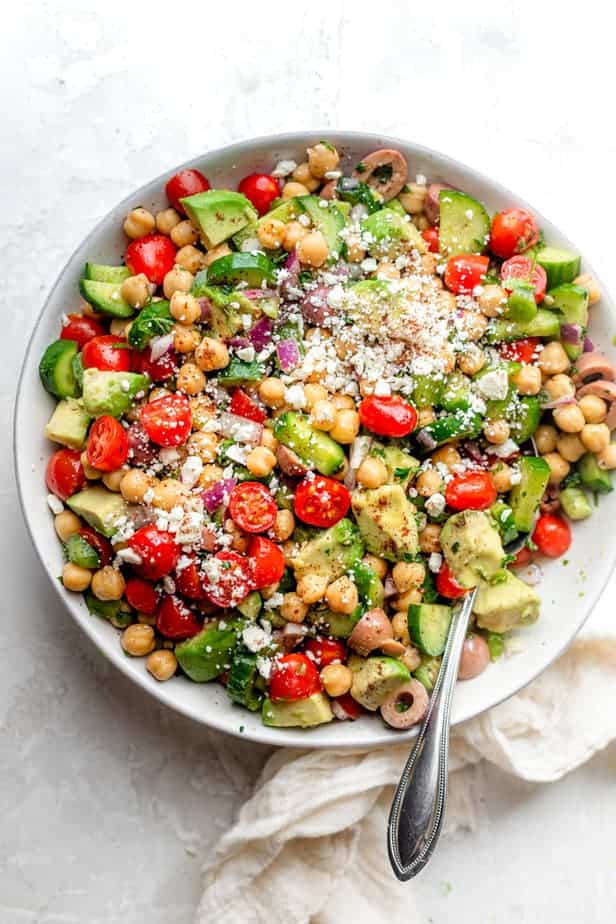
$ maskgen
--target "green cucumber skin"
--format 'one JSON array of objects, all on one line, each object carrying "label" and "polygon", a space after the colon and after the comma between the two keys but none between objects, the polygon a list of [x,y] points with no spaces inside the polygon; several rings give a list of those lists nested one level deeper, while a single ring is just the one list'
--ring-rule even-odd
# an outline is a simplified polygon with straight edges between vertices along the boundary
[{"label": "green cucumber skin", "polygon": [[546,309],[539,308],[535,317],[530,321],[525,323],[503,320],[498,320],[490,324],[487,331],[487,338],[490,343],[505,341],[513,341],[530,337],[537,337],[554,339],[559,337],[560,325],[558,316],[553,312]]},{"label": "green cucumber skin", "polygon": [[265,254],[257,253],[233,253],[222,257],[212,263],[208,269],[207,276],[208,283],[216,285],[234,285],[240,282],[246,283],[252,288],[259,288],[265,281],[268,285],[274,281],[274,267],[271,261]]},{"label": "green cucumber skin", "polygon": [[579,488],[573,487],[569,487],[562,491],[559,497],[562,508],[564,512],[571,520],[576,521],[589,518],[593,512],[592,507],[584,491]]},{"label": "green cucumber skin", "polygon": [[344,463],[344,453],[341,446],[337,443],[327,434],[312,427],[308,417],[292,412],[285,412],[277,419],[274,429],[274,434],[278,440],[296,453],[308,467],[314,466],[321,474],[331,475],[339,471]]},{"label": "green cucumber skin", "polygon": [[120,294],[121,284],[107,283],[82,278],[79,283],[79,291],[84,299],[100,312],[112,317],[121,318],[131,318],[135,312],[129,304],[123,300]]},{"label": "green cucumber skin", "polygon": [[439,418],[419,431],[418,435],[423,433],[440,445],[457,438],[475,438],[481,430],[483,419],[479,414],[460,412]]},{"label": "green cucumber skin", "polygon": [[84,278],[88,280],[99,282],[119,284],[131,276],[131,271],[125,266],[116,266],[99,264],[87,262],[84,269]]},{"label": "green cucumber skin", "polygon": [[438,604],[410,604],[408,611],[408,622],[409,634],[413,643],[419,648],[422,653],[430,657],[439,657],[444,651],[450,627],[452,611],[451,607]]},{"label": "green cucumber skin", "polygon": [[547,276],[548,289],[566,283],[571,283],[579,275],[581,266],[581,259],[579,255],[567,250],[547,246],[538,250],[535,256],[536,262],[543,267]]},{"label": "green cucumber skin", "polygon": [[39,362],[39,372],[42,384],[49,393],[60,399],[70,397],[78,397],[80,392],[79,386],[74,373],[73,361],[78,351],[77,345],[74,341],[59,339],[48,346]]},{"label": "green cucumber skin", "polygon": [[599,468],[595,454],[587,453],[576,463],[576,468],[581,478],[582,484],[587,487],[593,492],[602,494],[609,493],[613,490],[613,485],[609,472]]},{"label": "green cucumber skin", "polygon": [[[442,189],[439,194],[440,206],[439,245],[443,255],[449,257],[462,253],[481,253],[485,251],[490,231],[490,218],[484,206],[472,197],[460,191],[448,189]],[[470,218],[466,215],[469,210],[472,214]]]},{"label": "green cucumber skin", "polygon": [[535,515],[549,481],[550,473],[549,464],[542,458],[524,457],[519,460],[519,468],[521,475],[521,481],[511,489],[509,502],[513,513],[513,521],[517,529],[521,532],[528,533],[533,529]]}]

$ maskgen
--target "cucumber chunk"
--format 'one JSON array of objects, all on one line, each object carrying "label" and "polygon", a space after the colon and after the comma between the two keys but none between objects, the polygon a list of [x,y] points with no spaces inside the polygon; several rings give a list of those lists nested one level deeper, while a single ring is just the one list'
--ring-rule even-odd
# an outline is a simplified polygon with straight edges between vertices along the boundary
[{"label": "cucumber chunk", "polygon": [[537,313],[537,305],[535,297],[535,288],[528,283],[522,282],[518,282],[515,286],[508,298],[506,309],[504,316],[507,320],[525,323],[532,321],[535,317]]},{"label": "cucumber chunk", "polygon": [[245,617],[251,620],[255,620],[259,614],[262,604],[261,596],[258,591],[252,591],[246,598],[237,605],[238,611]]},{"label": "cucumber chunk", "polygon": [[120,284],[131,275],[131,271],[125,266],[119,266],[105,265],[87,262],[84,269],[84,279],[89,280],[106,283]]},{"label": "cucumber chunk", "polygon": [[489,342],[512,341],[529,337],[551,338],[559,338],[560,326],[558,315],[550,310],[539,308],[534,318],[527,322],[520,322],[504,320],[497,320],[489,324],[486,336]]},{"label": "cucumber chunk", "polygon": [[485,207],[475,199],[465,193],[456,190],[444,189],[439,193],[440,207],[439,244],[441,253],[448,257],[463,253],[484,253],[490,232],[490,219]]},{"label": "cucumber chunk", "polygon": [[80,390],[74,374],[73,359],[77,354],[78,349],[76,341],[59,339],[48,346],[39,362],[39,372],[42,384],[48,392],[58,398],[78,397]]},{"label": "cucumber chunk", "polygon": [[550,246],[545,246],[537,251],[535,257],[537,263],[542,266],[546,273],[548,288],[571,282],[580,274],[581,260],[580,256],[570,251]]},{"label": "cucumber chunk", "polygon": [[130,318],[135,314],[134,309],[121,297],[121,284],[100,282],[87,279],[81,279],[79,285],[80,292],[84,299],[88,302],[98,311],[113,317],[122,318]]},{"label": "cucumber chunk", "polygon": [[587,496],[582,489],[574,487],[569,487],[560,492],[560,502],[563,510],[570,519],[575,521],[586,519],[592,515],[592,508]]},{"label": "cucumber chunk", "polygon": [[550,475],[550,468],[544,458],[522,457],[518,463],[521,479],[511,490],[509,501],[513,514],[513,521],[517,529],[521,532],[530,532],[534,525],[535,516],[548,483]]},{"label": "cucumber chunk", "polygon": [[263,283],[269,284],[273,282],[274,276],[274,267],[271,261],[264,253],[233,253],[222,257],[212,263],[208,269],[207,278],[209,283],[217,285],[236,285],[241,282],[252,288],[260,288]]},{"label": "cucumber chunk", "polygon": [[233,656],[227,682],[227,691],[232,701],[241,705],[251,711],[257,711],[261,706],[264,696],[258,685],[261,678],[257,670],[257,656],[245,649],[239,649]]},{"label": "cucumber chunk", "polygon": [[448,376],[443,390],[440,396],[440,406],[449,411],[465,411],[470,408],[472,395],[470,385],[470,380],[465,376],[458,372],[453,372]]},{"label": "cucumber chunk", "polygon": [[274,428],[274,436],[282,443],[296,453],[309,468],[314,468],[325,475],[331,475],[339,471],[344,462],[344,453],[342,447],[325,432],[313,428],[307,416],[292,412],[285,412],[277,418]]},{"label": "cucumber chunk", "polygon": [[565,283],[550,290],[549,294],[553,301],[552,309],[558,311],[561,316],[562,324],[575,324],[581,329],[578,342],[567,342],[567,338],[561,338],[565,350],[570,359],[574,361],[582,354],[584,337],[588,323],[589,292],[586,288],[570,283]]},{"label": "cucumber chunk", "polygon": [[417,432],[414,436],[419,446],[428,451],[451,440],[461,438],[475,438],[480,433],[483,421],[482,417],[478,414],[458,411],[452,414],[441,417]]},{"label": "cucumber chunk", "polygon": [[446,381],[427,374],[425,375],[415,375],[412,396],[413,403],[419,408],[426,407],[439,406],[442,394]]},{"label": "cucumber chunk", "polygon": [[576,468],[581,478],[582,484],[595,493],[610,493],[613,489],[612,481],[609,472],[600,468],[596,456],[591,453],[586,453],[577,463]]},{"label": "cucumber chunk", "polygon": [[438,657],[443,653],[448,636],[452,613],[452,608],[446,605],[434,604],[410,604],[408,612],[408,626],[411,639],[423,653],[431,657]]}]

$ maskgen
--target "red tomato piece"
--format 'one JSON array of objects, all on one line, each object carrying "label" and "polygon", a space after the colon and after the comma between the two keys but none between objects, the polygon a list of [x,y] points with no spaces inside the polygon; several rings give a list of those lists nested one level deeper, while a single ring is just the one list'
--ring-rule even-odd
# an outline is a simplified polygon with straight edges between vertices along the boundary
[{"label": "red tomato piece", "polygon": [[299,653],[293,653],[277,658],[272,667],[269,695],[272,702],[293,701],[304,699],[320,691],[321,687],[318,670],[315,665],[306,655]]},{"label": "red tomato piece", "polygon": [[102,371],[115,371],[126,372],[130,370],[131,364],[131,351],[123,338],[111,334],[107,335],[96,336],[88,341],[84,346],[81,355],[84,368],[95,368]]},{"label": "red tomato piece", "polygon": [[382,436],[397,438],[407,436],[415,429],[418,417],[415,408],[399,395],[380,396],[371,395],[363,399],[359,407],[359,414],[362,425],[372,432]]},{"label": "red tomato piece", "polygon": [[516,554],[514,560],[511,562],[510,567],[515,568],[523,567],[531,561],[532,555],[531,551],[527,546],[523,546]]},{"label": "red tomato piece", "polygon": [[502,343],[496,344],[496,348],[502,358],[512,361],[529,364],[534,362],[539,357],[538,348],[541,343],[540,339],[536,337],[531,337],[507,343]]},{"label": "red tomato piece", "polygon": [[350,493],[342,483],[328,477],[320,475],[308,475],[296,488],[294,499],[294,508],[297,516],[307,524],[323,528],[333,526],[343,518],[349,509],[351,501]]},{"label": "red tomato piece", "polygon": [[439,594],[449,599],[458,599],[462,597],[466,594],[468,589],[458,583],[447,563],[443,562],[436,579],[436,588]]},{"label": "red tomato piece", "polygon": [[457,295],[466,294],[471,294],[476,287],[482,284],[488,270],[489,262],[489,257],[475,254],[462,254],[450,258],[447,262],[444,277],[445,284],[449,290]]},{"label": "red tomato piece", "polygon": [[206,600],[206,595],[203,586],[203,579],[198,567],[196,558],[192,556],[192,560],[189,564],[177,571],[175,578],[176,590],[183,596],[192,600]]},{"label": "red tomato piece", "polygon": [[247,481],[234,486],[229,499],[229,513],[234,522],[243,530],[249,533],[260,533],[271,529],[275,523],[277,511],[276,503],[269,490],[266,486],[258,482]]},{"label": "red tomato piece", "polygon": [[520,254],[536,244],[539,238],[539,228],[535,219],[527,210],[520,208],[511,208],[495,214],[492,220],[489,247],[490,251],[498,257],[506,260],[516,254]]},{"label": "red tomato piece", "polygon": [[148,375],[153,383],[158,384],[164,382],[172,376],[176,372],[179,365],[177,353],[171,351],[167,352],[154,362],[151,358],[151,349],[148,345],[144,351],[133,351],[131,358],[131,370],[134,372]]},{"label": "red tomato piece", "polygon": [[137,530],[128,540],[128,545],[141,559],[141,565],[133,565],[134,571],[146,580],[155,581],[167,576],[176,567],[181,551],[172,533],[158,529],[152,525],[146,525]]},{"label": "red tomato piece", "polygon": [[191,431],[192,415],[189,399],[185,396],[177,393],[163,397],[144,405],[141,411],[140,420],[150,440],[160,446],[169,447],[181,445],[186,441]]},{"label": "red tomato piece", "polygon": [[84,347],[86,343],[95,337],[105,335],[106,331],[105,327],[95,320],[91,318],[77,314],[69,314],[67,323],[63,324],[59,339],[64,339],[71,340],[77,343],[80,350]]},{"label": "red tomato piece", "polygon": [[124,261],[134,275],[144,273],[150,282],[161,285],[165,276],[174,266],[177,249],[168,236],[153,232],[131,242],[127,248]]},{"label": "red tomato piece", "polygon": [[245,177],[240,183],[237,190],[244,195],[252,204],[261,216],[270,210],[272,202],[281,195],[278,180],[271,176],[266,174],[254,173]]},{"label": "red tomato piece", "polygon": [[210,189],[210,183],[200,171],[194,168],[187,168],[174,175],[166,184],[166,193],[170,203],[180,214],[185,214],[185,210],[179,199],[185,198]]},{"label": "red tomato piece", "polygon": [[167,638],[178,641],[192,637],[202,630],[202,624],[188,606],[176,596],[164,596],[159,608],[156,619],[156,627],[161,634]]},{"label": "red tomato piece", "polygon": [[285,569],[285,559],[280,547],[270,540],[262,536],[255,536],[251,541],[248,552],[253,568],[253,579],[255,587],[259,589],[278,582],[281,578]]},{"label": "red tomato piece", "polygon": [[233,551],[221,551],[208,560],[204,582],[204,588],[207,600],[214,605],[224,609],[236,606],[255,588],[250,560],[245,556]]},{"label": "red tomato piece", "polygon": [[60,449],[51,456],[46,467],[46,484],[49,491],[64,501],[82,489],[86,482],[86,478],[79,452],[71,449]]},{"label": "red tomato piece", "polygon": [[138,612],[148,615],[154,615],[157,609],[159,600],[159,596],[153,584],[138,577],[129,577],[127,580],[124,594],[129,604]]},{"label": "red tomato piece", "polygon": [[128,438],[125,430],[117,419],[108,415],[103,415],[94,421],[88,435],[86,453],[89,464],[100,471],[110,472],[120,468],[128,458],[129,446]]},{"label": "red tomato piece", "polygon": [[263,423],[267,416],[264,410],[243,391],[237,388],[233,395],[230,404],[229,411],[235,415],[240,416],[258,423]]},{"label": "red tomato piece", "polygon": [[306,651],[319,669],[319,670],[331,663],[336,662],[345,663],[347,658],[347,648],[343,643],[335,639],[321,638],[314,638],[307,641],[304,647]]},{"label": "red tomato piece", "polygon": [[[335,717],[353,721],[359,718],[364,710],[358,702],[348,693],[332,700],[332,705]],[[337,714],[339,710],[342,710],[342,715]],[[339,706],[339,709],[334,708]]]},{"label": "red tomato piece", "polygon": [[439,253],[439,235],[438,228],[434,227],[430,227],[423,230],[421,233],[424,240],[428,245],[429,252],[435,253]]},{"label": "red tomato piece", "polygon": [[107,566],[111,562],[113,555],[113,549],[108,539],[92,528],[86,525],[81,527],[78,534],[95,549],[99,557],[101,567]]},{"label": "red tomato piece", "polygon": [[572,539],[570,526],[565,520],[558,516],[551,514],[541,514],[538,519],[532,536],[532,540],[543,555],[555,558],[562,556],[570,547]]},{"label": "red tomato piece", "polygon": [[470,509],[477,510],[483,510],[489,508],[496,501],[497,493],[492,477],[488,472],[480,471],[469,471],[455,476],[450,480],[445,489],[445,498],[448,506],[457,511]]},{"label": "red tomato piece", "polygon": [[533,262],[529,256],[519,255],[510,258],[501,265],[501,280],[505,289],[511,290],[507,288],[507,280],[512,279],[519,279],[531,283],[535,289],[535,299],[538,304],[542,302],[545,295],[547,284],[547,277],[546,272],[543,267]]}]

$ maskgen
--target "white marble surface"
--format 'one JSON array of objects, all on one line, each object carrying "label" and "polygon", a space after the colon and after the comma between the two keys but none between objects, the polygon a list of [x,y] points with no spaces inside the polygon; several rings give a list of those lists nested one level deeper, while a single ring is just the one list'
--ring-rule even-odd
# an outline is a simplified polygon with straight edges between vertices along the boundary
[{"label": "white marble surface", "polygon": [[[0,372],[3,423],[0,551],[3,567],[0,774],[0,921],[4,924],[188,924],[198,896],[200,862],[247,792],[266,751],[244,742],[231,742],[159,708],[108,666],[75,630],[46,583],[23,527],[12,483],[8,429],[20,356],[44,295],[77,242],[110,207],[144,180],[199,152],[238,138],[286,129],[347,128],[379,130],[420,140],[491,173],[533,201],[590,254],[608,286],[615,284],[612,185],[608,182],[616,155],[616,106],[612,87],[613,29],[600,0],[589,0],[575,13],[537,2],[414,5],[386,0],[370,7],[360,1],[272,9],[253,3],[182,5],[108,2],[91,12],[76,0],[33,0],[3,10],[4,51],[0,58],[2,226],[4,354]],[[569,778],[552,786],[525,785],[484,766],[476,770],[481,822],[476,832],[459,834],[443,844],[439,857],[413,887],[425,922],[530,922],[558,920],[560,924],[611,921],[616,900],[616,855],[614,851],[616,747],[611,748]],[[601,606],[601,617],[609,619],[615,584]]]}]

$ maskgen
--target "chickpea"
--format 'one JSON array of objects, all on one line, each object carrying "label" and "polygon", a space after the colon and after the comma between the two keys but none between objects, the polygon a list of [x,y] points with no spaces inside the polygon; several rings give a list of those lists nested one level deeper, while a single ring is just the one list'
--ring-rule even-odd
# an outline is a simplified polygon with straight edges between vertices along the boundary
[{"label": "chickpea", "polygon": [[120,492],[125,501],[132,504],[139,504],[144,502],[144,498],[147,492],[152,489],[155,483],[154,479],[141,470],[137,468],[126,471],[120,483]]},{"label": "chickpea", "polygon": [[337,410],[348,409],[355,410],[355,402],[350,395],[340,394],[336,394],[332,396],[332,402]]},{"label": "chickpea", "polygon": [[443,481],[437,470],[432,467],[420,472],[415,482],[415,487],[418,493],[424,497],[429,497],[434,494],[440,492],[443,486]]},{"label": "chickpea", "polygon": [[427,186],[414,183],[406,185],[403,189],[398,198],[406,212],[413,215],[418,215],[423,212],[427,193]]},{"label": "chickpea", "polygon": [[444,465],[451,471],[458,465],[461,463],[461,457],[457,450],[453,445],[445,445],[434,452],[431,457],[432,463],[435,465],[439,463]]},{"label": "chickpea", "polygon": [[155,642],[155,635],[154,630],[151,626],[137,623],[129,626],[125,629],[121,636],[121,644],[124,651],[128,654],[134,657],[144,657],[154,650]]},{"label": "chickpea", "polygon": [[282,246],[287,230],[285,223],[276,219],[266,219],[258,225],[257,235],[260,243],[267,249],[277,249]]},{"label": "chickpea", "polygon": [[573,396],[575,392],[575,386],[570,377],[561,373],[547,379],[544,384],[544,388],[549,397],[554,400],[566,396]]},{"label": "chickpea", "polygon": [[104,601],[108,601],[121,600],[126,586],[124,578],[120,571],[108,565],[103,567],[94,573],[92,577],[91,584],[92,592],[97,599]]},{"label": "chickpea", "polygon": [[513,379],[515,385],[521,395],[536,395],[540,392],[542,384],[542,378],[540,369],[533,365],[523,364]]},{"label": "chickpea", "polygon": [[319,143],[307,149],[308,160],[308,164],[310,172],[314,177],[323,178],[325,174],[336,169],[340,161],[340,157],[335,147],[327,143],[319,142]]},{"label": "chickpea", "polygon": [[308,408],[313,408],[317,402],[328,399],[328,393],[326,388],[319,384],[313,383],[309,383],[304,386],[304,395]]},{"label": "chickpea", "polygon": [[490,471],[495,488],[498,493],[506,492],[512,488],[512,470],[505,462],[498,462]]},{"label": "chickpea", "polygon": [[133,307],[138,309],[143,307],[149,303],[151,295],[150,283],[145,274],[142,273],[129,277],[122,282],[120,289],[120,294],[123,300]]},{"label": "chickpea", "polygon": [[181,248],[186,246],[193,245],[198,241],[199,237],[198,230],[189,219],[177,222],[173,227],[170,233],[170,237],[176,247]]},{"label": "chickpea", "polygon": [[606,449],[610,444],[610,432],[608,426],[604,423],[591,424],[586,422],[580,434],[581,441],[589,452],[599,453]]},{"label": "chickpea", "polygon": [[510,427],[506,420],[498,419],[489,419],[484,422],[482,429],[486,440],[492,444],[499,445],[503,443],[509,438],[510,432]]},{"label": "chickpea", "polygon": [[608,408],[606,402],[598,396],[588,394],[579,399],[578,405],[582,412],[587,424],[596,424],[604,422],[607,415]]},{"label": "chickpea", "polygon": [[282,618],[289,622],[296,623],[302,623],[307,615],[308,607],[296,592],[285,593],[280,609],[280,614]]},{"label": "chickpea", "polygon": [[323,265],[327,259],[329,252],[328,245],[321,231],[311,231],[297,243],[296,251],[299,259],[302,264],[317,268]]},{"label": "chickpea", "polygon": [[282,542],[291,537],[295,527],[295,519],[293,513],[289,510],[281,509],[277,511],[275,524],[273,528],[274,536],[278,542]]},{"label": "chickpea", "polygon": [[537,365],[545,375],[553,375],[566,372],[570,367],[570,361],[562,345],[559,341],[552,341],[545,345],[543,350],[539,354]]},{"label": "chickpea", "polygon": [[362,560],[365,565],[369,568],[382,580],[384,580],[387,574],[388,569],[388,565],[387,561],[371,554],[367,553]]},{"label": "chickpea", "polygon": [[426,570],[424,565],[420,562],[399,562],[394,565],[392,572],[392,578],[397,590],[402,593],[413,588],[421,587],[426,575]]},{"label": "chickpea", "polygon": [[296,167],[292,174],[292,179],[306,188],[310,192],[314,192],[320,185],[319,179],[312,175],[308,162],[303,162]]},{"label": "chickpea", "polygon": [[195,361],[201,370],[205,372],[218,370],[228,367],[230,360],[230,356],[226,345],[220,340],[208,337],[204,337],[195,351]]},{"label": "chickpea", "polygon": [[437,255],[430,252],[427,252],[421,256],[421,262],[422,272],[427,275],[435,275],[438,262]]},{"label": "chickpea", "polygon": [[265,477],[269,475],[275,467],[277,461],[276,456],[271,450],[261,446],[258,446],[250,451],[246,459],[246,466],[251,473],[257,477]]},{"label": "chickpea", "polygon": [[334,425],[330,432],[331,437],[336,441],[343,444],[351,444],[359,432],[360,426],[360,420],[357,411],[349,409],[342,409],[337,412]]},{"label": "chickpea", "polygon": [[[486,361],[486,357],[483,351],[474,344],[469,344],[468,349],[457,357],[457,365],[461,372],[467,375],[472,376],[484,367]],[[539,375],[539,381],[541,385],[541,378]]]},{"label": "chickpea", "polygon": [[104,473],[102,477],[103,484],[111,491],[115,493],[120,493],[120,485],[126,473],[126,469],[121,468],[111,472]]},{"label": "chickpea", "polygon": [[187,442],[187,449],[190,455],[198,455],[203,463],[211,463],[215,462],[217,456],[218,438],[216,434],[212,432],[202,431],[197,431],[190,436]]},{"label": "chickpea", "polygon": [[346,665],[340,664],[330,663],[323,668],[320,673],[320,680],[327,694],[332,697],[339,697],[349,692],[353,681],[353,675],[350,669]]},{"label": "chickpea", "polygon": [[175,292],[189,293],[194,280],[194,276],[184,268],[177,263],[165,276],[163,282],[163,291],[166,298],[170,299]]},{"label": "chickpea", "polygon": [[441,529],[438,524],[427,524],[419,533],[419,543],[421,551],[425,553],[439,552],[441,548],[439,538]]},{"label": "chickpea", "polygon": [[309,190],[301,183],[291,181],[284,184],[281,194],[281,199],[286,200],[299,196],[303,196],[309,194]]},{"label": "chickpea", "polygon": [[415,671],[421,664],[421,656],[416,648],[411,645],[407,645],[406,649],[403,655],[398,658],[407,668],[411,672]]},{"label": "chickpea", "polygon": [[81,455],[81,461],[83,469],[85,475],[88,480],[99,480],[102,476],[102,471],[95,468],[89,463],[86,450],[84,450]]},{"label": "chickpea", "polygon": [[129,212],[123,224],[123,229],[126,236],[131,239],[138,239],[152,232],[155,226],[155,219],[151,212],[141,206]]},{"label": "chickpea", "polygon": [[397,609],[401,611],[408,611],[408,607],[413,604],[417,604],[421,603],[422,597],[422,591],[418,588],[411,588],[394,598],[394,604]]},{"label": "chickpea", "polygon": [[222,467],[214,464],[205,464],[199,477],[199,485],[202,489],[206,489],[212,486],[222,479],[224,474]]},{"label": "chickpea", "polygon": [[178,663],[175,655],[172,651],[164,649],[159,649],[151,653],[148,657],[146,663],[146,668],[153,677],[158,681],[163,682],[171,678],[176,672]]},{"label": "chickpea", "polygon": [[327,578],[315,573],[306,575],[297,582],[296,592],[305,604],[312,605],[323,598],[327,588]]},{"label": "chickpea", "polygon": [[167,397],[173,393],[168,389],[162,386],[156,386],[149,392],[148,399],[148,403],[150,403],[160,399],[160,398]]},{"label": "chickpea", "polygon": [[271,598],[278,590],[280,582],[277,582],[261,588],[260,591],[262,598],[266,600]]},{"label": "chickpea", "polygon": [[72,592],[83,592],[89,587],[92,579],[92,574],[90,570],[79,566],[71,562],[67,562],[63,567],[62,580],[63,586],[68,590]]},{"label": "chickpea", "polygon": [[170,207],[160,211],[155,216],[156,229],[161,233],[169,236],[171,232],[182,220],[180,215],[174,208]]},{"label": "chickpea", "polygon": [[477,302],[483,315],[489,318],[497,317],[504,309],[507,302],[507,293],[501,286],[490,284],[482,287],[482,291],[477,298]]},{"label": "chickpea", "polygon": [[569,433],[576,433],[581,432],[585,425],[584,417],[580,408],[575,404],[559,407],[554,409],[552,413],[554,421],[558,428],[564,432]]},{"label": "chickpea", "polygon": [[216,408],[213,400],[205,395],[200,395],[189,399],[192,417],[192,431],[200,431],[216,413]]},{"label": "chickpea", "polygon": [[556,442],[556,448],[559,454],[568,462],[572,463],[578,461],[587,451],[578,434],[568,433],[560,434]]},{"label": "chickpea", "polygon": [[558,432],[554,426],[547,424],[540,424],[535,432],[534,437],[538,452],[542,455],[544,455],[555,450],[558,436]]},{"label": "chickpea", "polygon": [[357,471],[357,482],[365,488],[372,489],[385,485],[388,479],[388,470],[384,463],[376,457],[368,456],[361,463]]},{"label": "chickpea", "polygon": [[204,390],[206,383],[206,377],[199,367],[193,363],[188,362],[183,364],[178,371],[176,381],[177,389],[183,392],[187,395],[196,395]]},{"label": "chickpea", "polygon": [[408,627],[408,617],[406,612],[396,612],[392,619],[392,625],[394,638],[406,645],[410,645],[410,637]]},{"label": "chickpea", "polygon": [[64,510],[54,517],[54,527],[59,538],[62,542],[66,542],[69,537],[78,533],[82,525],[81,520],[71,510]]},{"label": "chickpea", "polygon": [[175,351],[182,354],[186,354],[194,352],[198,346],[201,340],[201,334],[197,328],[184,326],[181,324],[176,324],[173,331],[173,335],[174,339],[173,343]]},{"label": "chickpea", "polygon": [[197,299],[192,295],[188,293],[175,290],[171,297],[169,308],[171,316],[180,323],[184,325],[189,326],[201,319],[201,307]]},{"label": "chickpea", "polygon": [[359,601],[358,592],[356,587],[352,580],[344,575],[328,585],[325,595],[325,599],[329,607],[334,613],[351,614],[357,606]]},{"label": "chickpea", "polygon": [[570,464],[557,452],[552,452],[547,454],[543,457],[550,467],[550,474],[549,483],[552,485],[559,485],[564,478],[569,474],[570,468]]},{"label": "chickpea", "polygon": [[488,322],[486,317],[479,312],[473,311],[466,311],[462,317],[462,324],[468,338],[473,341],[479,340],[486,331]]},{"label": "chickpea", "polygon": [[124,319],[113,318],[110,324],[109,332],[114,336],[121,338],[126,338],[132,325],[132,320]]},{"label": "chickpea", "polygon": [[190,491],[178,480],[174,478],[166,478],[154,485],[154,497],[151,505],[170,512],[175,506],[181,506],[190,496]]},{"label": "chickpea", "polygon": [[209,249],[202,259],[202,263],[204,267],[208,267],[217,260],[232,253],[231,249],[225,242]]},{"label": "chickpea", "polygon": [[267,407],[274,408],[279,408],[285,405],[285,387],[281,380],[276,378],[266,378],[260,384],[258,388],[258,393],[260,398]]},{"label": "chickpea", "polygon": [[616,443],[611,443],[597,454],[597,460],[599,468],[603,470],[609,470],[616,469]]},{"label": "chickpea", "polygon": [[290,221],[285,226],[285,230],[284,237],[282,241],[282,245],[286,251],[290,251],[294,249],[299,241],[307,234],[307,230],[301,223],[294,221]]},{"label": "chickpea", "polygon": [[270,450],[275,453],[279,445],[278,441],[271,430],[266,427],[264,427],[261,438],[260,445]]},{"label": "chickpea", "polygon": [[579,285],[587,289],[589,296],[589,306],[593,305],[599,301],[601,297],[601,292],[597,283],[593,276],[590,274],[586,273],[580,275],[574,280],[574,284]]},{"label": "chickpea", "polygon": [[82,314],[94,320],[105,320],[106,316],[102,313],[95,310],[89,303],[85,302],[83,305],[82,310]]},{"label": "chickpea", "polygon": [[418,427],[422,427],[426,426],[431,423],[436,419],[434,409],[431,407],[427,406],[418,409]]},{"label": "chickpea", "polygon": [[176,263],[185,270],[194,275],[204,267],[204,253],[193,246],[189,244],[179,249],[176,254]]},{"label": "chickpea", "polygon": [[224,524],[224,531],[232,537],[231,547],[236,551],[243,553],[247,552],[249,541],[247,535],[238,527],[236,525],[232,519],[227,519]]},{"label": "chickpea", "polygon": [[359,263],[366,257],[366,249],[362,242],[361,235],[357,233],[349,233],[346,238],[347,252],[347,258],[350,263]]}]

